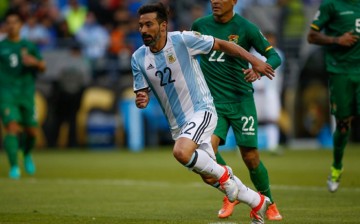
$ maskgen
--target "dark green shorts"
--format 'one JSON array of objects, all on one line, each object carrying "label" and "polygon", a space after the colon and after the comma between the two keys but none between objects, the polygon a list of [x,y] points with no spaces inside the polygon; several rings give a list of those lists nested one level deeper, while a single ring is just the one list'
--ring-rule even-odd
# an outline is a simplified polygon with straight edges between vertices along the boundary
[{"label": "dark green shorts", "polygon": [[237,146],[253,147],[257,148],[257,116],[255,104],[253,99],[238,103],[216,104],[216,108],[218,116],[218,120],[216,128],[214,134],[221,138],[221,145],[225,144],[226,136],[231,125],[233,129],[236,140]]},{"label": "dark green shorts", "polygon": [[21,105],[9,103],[4,103],[0,104],[0,114],[3,124],[6,125],[10,122],[15,121],[24,126],[28,127],[32,127],[37,126],[37,117],[35,111],[35,105],[33,104],[25,105]]},{"label": "dark green shorts", "polygon": [[355,115],[360,115],[360,74],[335,74],[331,73],[329,77],[330,106],[331,112],[337,119],[341,119],[349,117]]}]

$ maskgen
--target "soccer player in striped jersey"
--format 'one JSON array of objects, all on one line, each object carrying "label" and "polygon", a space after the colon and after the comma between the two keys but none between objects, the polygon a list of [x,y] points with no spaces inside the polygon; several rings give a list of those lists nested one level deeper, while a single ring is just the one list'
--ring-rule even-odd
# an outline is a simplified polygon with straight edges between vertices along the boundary
[{"label": "soccer player in striped jersey", "polygon": [[[247,61],[240,58],[235,58],[230,55],[214,49],[208,54],[204,54],[200,56],[200,64],[207,83],[212,94],[218,115],[218,122],[212,138],[212,144],[216,154],[218,164],[227,165],[218,151],[218,146],[224,144],[228,131],[231,125],[235,135],[236,143],[239,147],[242,158],[249,171],[250,177],[256,189],[261,193],[270,198],[271,204],[266,214],[268,220],[281,220],[282,218],[272,197],[267,169],[260,159],[257,140],[257,113],[253,95],[254,90],[251,82],[254,81],[247,78],[243,70],[249,66]],[[267,59],[265,61],[275,69],[280,65],[281,61],[279,56],[260,31],[257,26],[234,12],[234,5],[238,2],[235,0],[211,0],[212,14],[198,19],[192,24],[192,30],[224,40],[230,41],[248,51],[253,48]],[[231,215],[237,202],[231,203],[224,196],[223,203],[223,207],[219,210],[218,217],[225,218]],[[271,107],[271,101],[268,106]]]},{"label": "soccer player in striped jersey", "polygon": [[131,63],[134,83],[133,87],[136,94],[135,104],[139,108],[145,108],[149,101],[149,91],[151,90],[159,102],[168,121],[175,144],[173,148],[173,156],[183,165],[201,176],[205,182],[217,188],[226,194],[230,201],[240,200],[252,208],[251,215],[253,223],[264,223],[265,212],[270,202],[268,198],[246,187],[237,177],[233,175],[230,167],[218,165],[215,161],[215,157],[211,142],[211,136],[217,122],[217,115],[211,95],[195,56],[199,54],[206,54],[213,50],[223,51],[230,55],[243,58],[251,63],[254,69],[246,71],[250,79],[257,79],[260,73],[273,77],[274,72],[271,66],[261,61],[239,46],[229,42],[195,32],[186,31],[180,32],[167,32],[167,10],[162,3],[144,5],[139,8],[139,30],[145,44],[133,53]]},{"label": "soccer player in striped jersey", "polygon": [[338,189],[341,176],[343,172],[343,164],[342,162],[345,148],[350,134],[351,122],[354,116],[360,115],[360,44],[359,40],[360,34],[360,0],[328,0],[322,2],[311,25],[311,28],[308,34],[308,42],[310,43],[324,46],[325,50],[325,57],[326,69],[329,75],[329,81],[330,103],[331,113],[335,116],[336,122],[336,127],[333,136],[333,161],[327,183],[329,192],[334,192]]}]

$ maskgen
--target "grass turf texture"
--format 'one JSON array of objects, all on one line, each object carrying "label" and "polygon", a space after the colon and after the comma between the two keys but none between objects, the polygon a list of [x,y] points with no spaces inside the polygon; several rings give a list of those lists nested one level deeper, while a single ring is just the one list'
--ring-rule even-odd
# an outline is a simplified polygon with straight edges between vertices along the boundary
[{"label": "grass turf texture", "polygon": [[[149,149],[140,153],[132,153],[124,149],[107,151],[77,150],[39,150],[34,152],[34,159],[37,165],[37,174],[31,178],[23,172],[20,180],[7,179],[8,167],[4,152],[0,151],[0,219],[0,223],[52,224],[65,223],[120,223],[169,224],[173,223],[196,224],[219,224],[250,223],[249,208],[243,204],[238,205],[230,218],[223,220],[217,219],[217,212],[222,203],[222,193],[202,183],[199,177],[181,166],[173,157],[170,148]],[[269,223],[314,224],[331,223],[359,223],[360,199],[360,145],[351,145],[346,149],[344,159],[345,169],[338,192],[330,194],[326,188],[326,179],[330,170],[332,150],[285,150],[283,155],[277,156],[261,151],[261,158],[267,167],[271,178],[273,195],[284,220],[275,222],[266,221]],[[245,184],[252,188],[248,173],[237,151],[222,152],[228,164],[232,166],[235,174],[241,178]]]}]

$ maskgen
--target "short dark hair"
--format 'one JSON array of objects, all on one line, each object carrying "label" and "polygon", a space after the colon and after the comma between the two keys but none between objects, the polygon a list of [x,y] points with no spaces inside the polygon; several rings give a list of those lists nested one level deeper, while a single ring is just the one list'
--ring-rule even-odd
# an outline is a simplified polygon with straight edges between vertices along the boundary
[{"label": "short dark hair", "polygon": [[24,19],[22,15],[16,10],[8,10],[5,15],[5,19],[6,19],[11,16],[14,16],[18,17],[18,18],[23,24],[24,20]]},{"label": "short dark hair", "polygon": [[156,12],[157,14],[157,21],[160,23],[164,21],[168,22],[168,11],[164,4],[160,2],[156,3],[143,5],[138,9],[138,15],[143,15],[143,14]]}]

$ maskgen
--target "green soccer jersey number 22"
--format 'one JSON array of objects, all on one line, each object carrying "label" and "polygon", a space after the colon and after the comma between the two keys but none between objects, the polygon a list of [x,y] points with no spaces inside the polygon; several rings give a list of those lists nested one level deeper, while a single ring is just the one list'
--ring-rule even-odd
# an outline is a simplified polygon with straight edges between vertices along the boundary
[{"label": "green soccer jersey number 22", "polygon": [[216,61],[217,62],[225,62],[225,59],[223,58],[224,54],[224,52],[220,52],[220,55],[217,57],[216,58],[217,51],[213,51],[210,57],[209,56],[209,61],[212,62]]},{"label": "green soccer jersey number 22", "polygon": [[254,126],[254,120],[253,116],[249,116],[249,117],[244,116],[242,117],[241,118],[242,123],[243,121],[242,131],[246,132],[250,131],[251,132],[255,131]]}]

